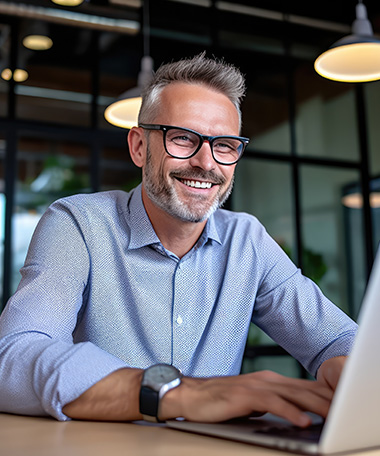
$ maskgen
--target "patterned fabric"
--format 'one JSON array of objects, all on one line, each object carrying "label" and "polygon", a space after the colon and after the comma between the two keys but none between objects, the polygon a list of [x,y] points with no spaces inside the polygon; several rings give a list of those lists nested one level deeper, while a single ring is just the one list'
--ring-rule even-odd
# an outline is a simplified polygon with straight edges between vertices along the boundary
[{"label": "patterned fabric", "polygon": [[268,234],[254,216],[219,209],[209,220],[197,244],[181,259],[163,247],[153,229],[143,205],[140,186],[130,193],[116,191],[74,196],[57,201],[45,213],[37,227],[23,268],[21,283],[0,318],[0,411],[38,415],[49,414],[61,420],[68,419],[62,412],[62,407],[77,397],[99,380],[117,369],[127,366],[144,368],[157,362],[172,363],[186,375],[193,376],[234,375],[239,373],[250,321],[256,323],[314,374],[322,362],[332,356],[349,354],[357,325],[326,298],[312,281],[306,279]]}]

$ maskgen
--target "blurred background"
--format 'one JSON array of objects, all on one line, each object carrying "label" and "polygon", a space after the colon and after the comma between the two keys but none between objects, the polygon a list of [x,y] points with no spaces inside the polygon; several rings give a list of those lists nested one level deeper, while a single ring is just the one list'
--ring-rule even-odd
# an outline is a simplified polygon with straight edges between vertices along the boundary
[{"label": "blurred background", "polygon": [[[54,200],[75,193],[118,189],[129,190],[140,182],[140,171],[130,161],[126,143],[127,130],[110,124],[104,119],[104,110],[126,90],[136,87],[143,55],[150,55],[155,70],[162,63],[203,52],[220,57],[238,66],[246,76],[248,89],[243,106],[243,134],[252,140],[238,167],[235,188],[226,206],[230,209],[254,214],[300,268],[317,283],[331,300],[356,320],[380,235],[380,82],[344,83],[324,79],[313,70],[314,60],[333,43],[350,32],[357,2],[352,0],[287,1],[255,0],[218,1],[212,0],[151,0],[149,6],[140,0],[87,0],[77,6],[60,5],[48,0],[0,1],[0,292],[3,306],[17,287],[31,235],[41,215]],[[302,369],[258,329],[251,329],[243,370],[271,367],[289,375],[304,375]],[[380,1],[364,1],[376,37],[380,30]],[[48,36],[52,42],[44,49],[33,48],[23,38],[35,34]]]}]

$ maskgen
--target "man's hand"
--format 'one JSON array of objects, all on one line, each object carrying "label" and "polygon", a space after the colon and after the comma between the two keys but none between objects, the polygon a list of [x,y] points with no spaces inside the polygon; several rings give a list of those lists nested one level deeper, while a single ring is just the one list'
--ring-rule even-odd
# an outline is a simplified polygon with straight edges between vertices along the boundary
[{"label": "man's hand", "polygon": [[164,419],[180,416],[192,421],[214,422],[221,421],[237,417],[269,412],[286,419],[298,426],[305,427],[311,424],[311,418],[304,412],[309,411],[326,418],[334,391],[324,381],[313,381],[290,378],[268,371],[262,371],[253,373],[231,377],[224,377],[205,379],[184,378],[181,386],[168,392],[163,398],[159,418]]},{"label": "man's hand", "polygon": [[324,383],[324,384],[329,386],[334,392],[337,385],[342,371],[347,358],[346,356],[340,356],[338,357],[330,358],[323,363],[320,367],[317,374],[317,378],[318,382]]}]

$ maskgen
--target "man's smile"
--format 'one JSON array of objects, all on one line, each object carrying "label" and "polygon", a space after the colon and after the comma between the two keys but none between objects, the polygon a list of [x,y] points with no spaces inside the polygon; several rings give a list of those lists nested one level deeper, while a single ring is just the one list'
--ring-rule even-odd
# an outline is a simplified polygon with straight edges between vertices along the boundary
[{"label": "man's smile", "polygon": [[225,177],[218,175],[214,172],[207,172],[197,171],[199,172],[190,171],[184,172],[186,171],[172,171],[169,176],[178,181],[185,186],[192,189],[209,190],[214,187],[219,187],[225,183]]},{"label": "man's smile", "polygon": [[184,184],[189,187],[195,188],[206,189],[210,189],[214,184],[210,182],[201,181],[197,180],[181,179],[177,179]]}]

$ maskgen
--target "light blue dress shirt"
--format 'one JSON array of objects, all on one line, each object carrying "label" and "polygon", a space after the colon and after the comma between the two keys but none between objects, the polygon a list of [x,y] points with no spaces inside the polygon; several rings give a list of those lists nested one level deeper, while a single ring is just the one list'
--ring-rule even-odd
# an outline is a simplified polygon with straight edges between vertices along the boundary
[{"label": "light blue dress shirt", "polygon": [[202,235],[190,252],[180,259],[162,246],[144,209],[140,186],[130,193],[118,191],[78,195],[55,202],[42,217],[31,242],[18,289],[7,305],[0,319],[0,411],[37,415],[49,414],[61,420],[68,419],[62,412],[63,407],[105,376],[125,366],[144,368],[158,362],[172,363],[188,376],[218,376],[239,374],[248,331],[251,320],[294,356],[314,375],[323,361],[333,356],[349,354],[357,325],[326,298],[314,283],[305,278],[268,234],[255,217],[247,214],[219,210],[209,219]]}]

